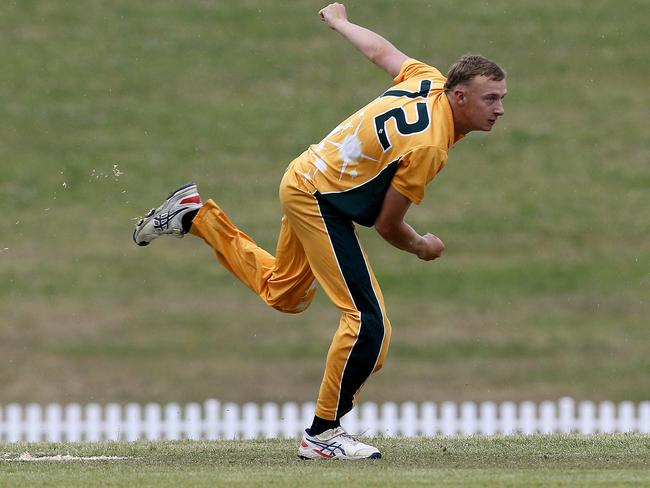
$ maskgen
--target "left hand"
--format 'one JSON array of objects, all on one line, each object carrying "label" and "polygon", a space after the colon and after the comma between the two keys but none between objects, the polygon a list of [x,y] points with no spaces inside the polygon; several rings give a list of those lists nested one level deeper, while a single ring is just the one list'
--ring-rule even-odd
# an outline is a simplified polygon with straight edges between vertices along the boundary
[{"label": "left hand", "polygon": [[347,14],[346,9],[344,5],[339,3],[332,3],[319,11],[320,18],[327,24],[330,28],[335,29],[335,24],[341,21],[347,21]]}]

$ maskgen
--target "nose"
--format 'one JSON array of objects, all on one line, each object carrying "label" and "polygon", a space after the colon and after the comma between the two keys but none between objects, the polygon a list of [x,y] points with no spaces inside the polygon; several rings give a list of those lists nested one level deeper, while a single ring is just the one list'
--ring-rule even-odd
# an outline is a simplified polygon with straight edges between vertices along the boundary
[{"label": "nose", "polygon": [[505,112],[502,99],[497,102],[497,104],[494,111],[495,115],[500,116],[502,116]]}]

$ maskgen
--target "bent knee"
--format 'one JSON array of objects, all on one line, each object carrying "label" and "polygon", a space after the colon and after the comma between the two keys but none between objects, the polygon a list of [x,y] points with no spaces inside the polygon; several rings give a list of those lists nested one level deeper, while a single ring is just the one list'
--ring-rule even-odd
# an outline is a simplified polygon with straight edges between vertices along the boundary
[{"label": "bent knee", "polygon": [[294,292],[278,294],[275,295],[269,292],[265,301],[273,308],[282,312],[295,314],[300,313],[307,309],[314,299],[318,288],[318,283],[314,278],[310,283],[306,290],[303,289],[300,294]]},{"label": "bent knee", "polygon": [[300,313],[304,311],[309,307],[313,300],[313,294],[312,296],[298,300],[276,300],[267,302],[271,307],[283,313],[296,314]]},{"label": "bent knee", "polygon": [[295,306],[289,306],[280,303],[276,304],[271,304],[271,307],[281,312],[291,314],[297,314],[302,312],[309,307],[310,303],[301,303]]}]

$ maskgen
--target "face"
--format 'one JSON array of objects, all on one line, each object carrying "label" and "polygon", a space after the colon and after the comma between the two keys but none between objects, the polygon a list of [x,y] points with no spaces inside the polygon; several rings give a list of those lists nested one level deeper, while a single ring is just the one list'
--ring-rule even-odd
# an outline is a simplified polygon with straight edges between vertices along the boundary
[{"label": "face", "polygon": [[457,93],[460,108],[462,109],[464,121],[467,126],[468,131],[477,130],[486,131],[490,131],[498,118],[504,114],[503,100],[507,93],[506,80],[497,81],[484,76],[477,76],[467,85],[457,87],[454,91],[458,90],[463,93]]}]

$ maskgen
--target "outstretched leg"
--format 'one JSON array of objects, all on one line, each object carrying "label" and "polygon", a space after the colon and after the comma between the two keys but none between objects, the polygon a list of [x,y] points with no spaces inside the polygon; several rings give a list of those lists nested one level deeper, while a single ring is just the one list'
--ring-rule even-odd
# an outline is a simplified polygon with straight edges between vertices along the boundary
[{"label": "outstretched leg", "polygon": [[285,217],[283,217],[275,257],[259,247],[252,239],[236,227],[217,204],[212,200],[202,203],[195,183],[189,183],[172,192],[160,207],[152,209],[136,224],[132,239],[140,246],[145,246],[155,239],[165,235],[182,237],[189,232],[202,238],[213,249],[216,256],[223,265],[263,299],[266,303],[283,312],[299,313],[309,306],[316,292],[317,283],[311,270],[302,245]]}]

